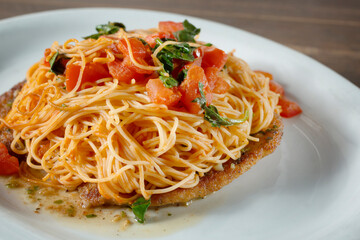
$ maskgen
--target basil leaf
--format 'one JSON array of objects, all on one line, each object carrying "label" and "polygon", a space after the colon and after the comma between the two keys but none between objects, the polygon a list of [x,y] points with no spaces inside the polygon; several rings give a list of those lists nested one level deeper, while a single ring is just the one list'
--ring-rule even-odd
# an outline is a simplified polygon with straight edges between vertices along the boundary
[{"label": "basil leaf", "polygon": [[64,74],[65,70],[65,65],[62,61],[62,59],[70,59],[64,55],[66,54],[59,54],[59,51],[57,51],[51,58],[49,61],[50,67],[50,71],[56,74],[56,75],[60,75]]},{"label": "basil leaf", "polygon": [[170,74],[173,70],[174,69],[173,58],[172,59],[169,55],[161,53],[161,54],[159,53],[157,57],[158,57],[159,60],[163,65],[165,71]]},{"label": "basil leaf", "polygon": [[[197,48],[191,46],[185,42],[180,44],[172,44],[164,46],[159,52],[156,56],[163,65],[164,70],[158,71],[159,75],[160,75],[160,79],[163,83],[165,87],[170,88],[179,85],[183,81],[186,76],[187,69],[179,73],[177,77],[170,76],[174,69],[174,65],[173,60],[176,59],[186,61],[194,61],[193,51]],[[156,38],[156,45],[152,50],[153,53],[163,42],[162,40]]]},{"label": "basil leaf", "polygon": [[178,74],[177,78],[178,84],[182,84],[180,83],[185,79],[187,75],[188,69],[184,69]]},{"label": "basil leaf", "polygon": [[163,76],[161,76],[159,77],[163,84],[166,88],[171,88],[179,85],[178,81],[175,79],[171,77]]},{"label": "basil leaf", "polygon": [[135,215],[135,219],[140,223],[144,223],[145,221],[145,214],[147,210],[151,203],[151,199],[147,200],[146,201],[143,197],[139,197],[131,206],[132,210]]},{"label": "basil leaf", "polygon": [[141,38],[136,38],[141,41],[144,46],[147,46],[148,44],[145,40]]},{"label": "basil leaf", "polygon": [[163,48],[159,53],[164,54],[173,59],[178,59],[188,61],[193,61],[194,59],[193,52],[195,48],[194,47],[190,47],[190,45],[186,43],[180,43],[182,44],[174,45],[168,45]]},{"label": "basil leaf", "polygon": [[[185,43],[180,43],[182,44],[172,45],[168,45],[163,48],[156,56],[164,66],[165,71],[169,73],[170,74],[173,70],[174,69],[173,60],[176,59],[187,61],[193,61],[194,59],[193,52],[195,49],[195,47],[191,47],[189,44]],[[162,40],[158,39],[156,39],[156,46],[152,49],[153,53],[163,42]]]},{"label": "basil leaf", "polygon": [[186,42],[195,42],[195,41],[194,37],[200,33],[200,29],[191,24],[188,20],[185,20],[183,23],[184,29],[176,32],[174,32],[174,36],[179,40],[177,41]]},{"label": "basil leaf", "polygon": [[82,38],[86,39],[90,38],[93,39],[97,39],[101,36],[104,35],[108,35],[113,34],[117,32],[122,28],[125,30],[126,28],[124,24],[116,22],[108,22],[108,24],[104,24],[98,25],[96,27],[96,31],[99,32]]},{"label": "basil leaf", "polygon": [[199,89],[201,97],[199,98],[194,99],[193,102],[197,102],[201,107],[204,111],[204,119],[211,123],[213,127],[228,126],[239,124],[244,122],[248,119],[249,115],[249,111],[245,111],[245,116],[241,119],[230,119],[226,117],[222,117],[219,113],[217,109],[214,105],[211,105],[207,106],[206,104],[206,100],[205,95],[203,89],[204,85],[200,82],[199,83]]}]

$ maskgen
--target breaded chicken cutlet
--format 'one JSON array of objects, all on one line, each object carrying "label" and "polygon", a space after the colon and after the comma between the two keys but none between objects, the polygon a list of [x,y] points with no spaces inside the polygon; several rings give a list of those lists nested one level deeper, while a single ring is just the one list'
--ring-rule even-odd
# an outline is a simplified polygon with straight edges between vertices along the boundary
[{"label": "breaded chicken cutlet", "polygon": [[[162,194],[156,194],[151,197],[151,206],[161,206],[181,203],[185,203],[191,200],[204,197],[214,192],[219,190],[247,171],[261,159],[270,154],[279,146],[283,133],[283,125],[281,117],[276,114],[272,122],[266,130],[257,133],[253,136],[259,138],[258,142],[250,142],[243,151],[240,159],[236,160],[230,160],[223,164],[223,171],[218,171],[213,169],[203,177],[200,180],[199,184],[192,188],[179,188],[170,192]],[[77,188],[79,192],[83,207],[95,207],[103,205],[111,205],[116,204],[114,201],[105,199],[99,192],[96,184],[90,183],[84,183]],[[10,111],[12,102],[25,83],[21,82],[5,93],[0,96],[0,117],[4,117]],[[25,156],[20,156],[13,153],[9,147],[13,139],[12,130],[4,126],[0,130],[0,141],[5,144],[11,154],[19,157],[19,160],[24,160]]]}]

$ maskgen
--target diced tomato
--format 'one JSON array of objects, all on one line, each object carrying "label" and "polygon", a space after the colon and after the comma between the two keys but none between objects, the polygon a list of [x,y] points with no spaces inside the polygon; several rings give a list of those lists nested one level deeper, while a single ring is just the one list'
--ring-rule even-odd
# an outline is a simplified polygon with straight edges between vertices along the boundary
[{"label": "diced tomato", "polygon": [[48,67],[50,67],[50,65],[48,61],[46,61],[46,58],[51,54],[51,50],[52,49],[48,48],[46,50],[45,48],[44,55],[44,65]]},{"label": "diced tomato", "polygon": [[13,174],[18,173],[19,169],[19,162],[17,158],[9,154],[7,149],[5,145],[4,144],[0,142],[0,175],[9,175]]},{"label": "diced tomato", "polygon": [[185,65],[185,69],[188,69],[192,66],[197,66],[201,67],[202,63],[202,57],[197,57],[199,58],[195,58],[194,61],[190,62]]},{"label": "diced tomato", "polygon": [[156,44],[155,40],[158,39],[162,39],[167,38],[174,39],[174,37],[172,33],[170,32],[157,32],[159,33],[155,33],[147,36],[145,40],[150,46],[150,47],[154,48]]},{"label": "diced tomato", "polygon": [[212,98],[212,93],[208,82],[203,69],[200,67],[195,65],[191,65],[187,72],[187,76],[181,84],[179,88],[182,95],[181,101],[190,113],[198,113],[201,109],[198,103],[192,102],[195,98],[200,97],[199,86],[199,81],[205,85],[203,89],[206,97],[207,105],[211,104]]},{"label": "diced tomato", "polygon": [[269,85],[270,90],[276,93],[280,94],[280,96],[283,96],[284,94],[284,89],[281,85],[274,81],[271,81],[270,80]]},{"label": "diced tomato", "polygon": [[108,63],[108,65],[109,71],[112,77],[117,79],[121,82],[128,83],[130,83],[132,79],[136,79],[137,81],[141,81],[144,79],[144,75],[139,73],[138,73],[127,66],[123,61],[116,59],[115,61]]},{"label": "diced tomato", "polygon": [[160,21],[158,25],[160,31],[163,32],[176,32],[184,29],[183,23],[179,22],[167,21]]},{"label": "diced tomato", "polygon": [[202,57],[199,57],[194,59],[194,61],[190,62],[189,62],[184,65],[185,62],[183,60],[175,59],[173,60],[174,68],[173,72],[171,73],[173,77],[174,76],[178,76],[179,73],[185,69],[187,70],[192,66],[197,66],[201,67]]},{"label": "diced tomato", "polygon": [[265,72],[260,70],[256,70],[253,72],[259,73],[263,75],[271,80],[273,80],[273,75],[267,72]]},{"label": "diced tomato", "polygon": [[203,55],[202,66],[204,69],[208,67],[215,67],[220,71],[224,66],[226,62],[228,57],[226,53],[223,51],[217,48],[213,47],[208,47],[204,46],[202,47],[201,47],[203,51]]},{"label": "diced tomato", "polygon": [[282,111],[280,114],[281,116],[286,118],[290,118],[299,114],[302,113],[302,109],[300,107],[297,103],[290,100],[284,96],[285,92],[283,87],[278,83],[274,81],[273,80],[273,75],[267,72],[257,70],[253,72],[259,73],[270,79],[269,84],[269,86],[270,90],[274,92],[279,94],[280,96],[279,100],[278,105],[280,105],[282,109]]},{"label": "diced tomato", "polygon": [[209,67],[205,69],[205,74],[209,84],[210,88],[213,93],[223,94],[227,92],[230,87],[230,85],[222,78],[218,76],[218,69],[215,67]]},{"label": "diced tomato", "polygon": [[[97,80],[104,78],[111,77],[108,70],[106,65],[99,63],[98,63],[91,62],[86,64],[82,77],[81,81],[81,85],[87,82],[94,82]],[[67,65],[65,73],[66,75],[66,87],[67,91],[70,91],[75,88],[76,85],[80,74],[81,66],[73,64],[69,64],[71,65]]]},{"label": "diced tomato", "polygon": [[152,102],[159,104],[164,104],[168,106],[169,107],[174,106],[180,101],[181,97],[181,93],[175,88],[167,88],[163,85],[162,81],[158,78],[154,79],[150,79],[147,83],[146,86],[146,90]]},{"label": "diced tomato", "polygon": [[119,54],[120,52],[120,51],[115,43],[114,43],[109,46],[109,47],[114,54]]},{"label": "diced tomato", "polygon": [[200,58],[201,58],[201,60],[204,55],[204,49],[206,48],[198,47],[200,48],[196,48],[193,52],[193,56],[196,58]]},{"label": "diced tomato", "polygon": [[282,112],[280,114],[281,116],[286,118],[290,118],[299,114],[302,113],[302,110],[299,105],[295,102],[291,101],[284,96],[283,96],[279,98],[279,101],[278,106],[279,104],[282,108]]},{"label": "diced tomato", "polygon": [[[130,44],[133,55],[133,56],[137,63],[141,64],[142,65],[149,66],[149,64],[152,60],[151,56],[151,52],[148,46],[145,46],[139,39],[133,38],[128,38]],[[118,49],[123,53],[125,57],[124,60],[124,64],[128,66],[130,68],[138,73],[145,74],[150,74],[154,71],[140,68],[134,65],[132,61],[131,60],[129,50],[127,43],[125,39],[121,39],[118,45]]]},{"label": "diced tomato", "polygon": [[[149,50],[139,39],[135,38],[128,38],[129,42],[130,43],[134,58],[137,60],[139,59],[143,59],[149,55]],[[118,48],[124,55],[129,55],[129,49],[126,41],[124,38],[119,41]]]}]

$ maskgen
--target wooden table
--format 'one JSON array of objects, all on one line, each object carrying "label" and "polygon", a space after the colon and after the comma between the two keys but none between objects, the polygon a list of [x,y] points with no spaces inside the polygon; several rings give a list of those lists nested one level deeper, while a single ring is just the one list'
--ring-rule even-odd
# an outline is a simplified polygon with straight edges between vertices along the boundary
[{"label": "wooden table", "polygon": [[157,0],[89,0],[85,1],[77,0],[65,0],[61,1],[51,0],[0,0],[0,19],[28,13],[64,8],[87,7],[115,7],[149,9],[184,14],[212,20],[237,27],[273,40],[303,53],[323,63],[360,87],[360,0],[330,0],[326,1],[316,0],[301,1],[297,0],[275,0],[271,1],[261,0],[256,1],[250,0],[183,0],[179,1]]}]

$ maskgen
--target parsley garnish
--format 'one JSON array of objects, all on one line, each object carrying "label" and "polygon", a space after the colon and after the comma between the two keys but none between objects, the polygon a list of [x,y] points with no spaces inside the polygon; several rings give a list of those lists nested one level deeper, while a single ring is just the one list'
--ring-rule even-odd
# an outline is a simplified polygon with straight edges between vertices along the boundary
[{"label": "parsley garnish", "polygon": [[27,188],[27,193],[30,195],[36,194],[35,193],[39,188],[39,186],[35,186]]},{"label": "parsley garnish", "polygon": [[195,41],[194,37],[200,33],[200,29],[191,24],[188,20],[185,20],[183,23],[184,29],[176,32],[174,32],[174,36],[176,37],[178,41],[185,42],[195,42]]},{"label": "parsley garnish", "polygon": [[206,100],[205,95],[203,90],[204,86],[201,82],[198,83],[201,96],[201,97],[194,99],[193,102],[197,102],[204,111],[204,119],[211,123],[213,127],[228,126],[229,126],[242,123],[248,119],[248,111],[245,112],[245,114],[244,118],[240,119],[228,119],[230,118],[220,116],[220,115],[217,109],[214,105],[211,105],[207,106],[206,104]]},{"label": "parsley garnish", "polygon": [[87,217],[85,218],[94,218],[98,216],[95,214],[89,214],[85,216]]},{"label": "parsley garnish", "polygon": [[131,206],[132,210],[135,215],[135,219],[140,223],[144,223],[145,219],[145,214],[147,210],[151,203],[151,199],[147,200],[142,197],[139,197]]},{"label": "parsley garnish", "polygon": [[98,25],[96,27],[96,31],[99,33],[94,34],[84,37],[84,39],[89,39],[87,38],[96,39],[103,35],[108,35],[113,34],[117,32],[122,28],[125,30],[126,28],[124,24],[123,23],[113,22],[108,22],[108,24],[104,24]]}]

